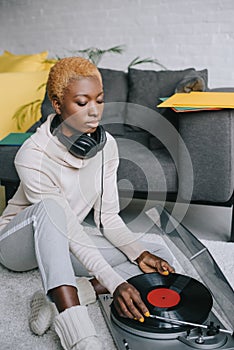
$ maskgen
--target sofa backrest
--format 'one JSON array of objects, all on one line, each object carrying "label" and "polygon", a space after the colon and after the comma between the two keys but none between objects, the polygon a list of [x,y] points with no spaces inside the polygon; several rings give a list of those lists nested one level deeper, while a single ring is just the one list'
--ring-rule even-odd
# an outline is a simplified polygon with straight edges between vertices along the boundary
[{"label": "sofa backrest", "polygon": [[[143,128],[135,127],[135,121],[136,113],[134,113],[134,108],[137,110],[138,105],[145,107],[160,113],[165,118],[174,126],[177,128],[178,124],[178,115],[170,109],[158,109],[157,106],[160,102],[160,97],[168,97],[174,94],[178,85],[182,82],[186,81],[186,77],[195,76],[201,77],[204,81],[205,89],[207,89],[208,73],[206,69],[197,72],[194,68],[190,68],[183,70],[165,70],[161,71],[136,69],[130,68],[127,73],[125,72],[111,69],[99,68],[102,75],[105,99],[105,106],[102,121],[106,130],[110,132],[113,136],[120,137],[125,137],[135,139],[144,144],[151,149],[156,149],[164,147],[160,141]],[[54,112],[51,104],[46,93],[41,108],[42,116],[37,126],[44,122],[49,114]],[[144,114],[141,119],[144,121]]]},{"label": "sofa backrest", "polygon": [[[187,76],[201,76],[205,82],[205,89],[207,89],[207,77],[208,73],[206,69],[196,72],[194,68],[190,68],[183,70],[167,70],[159,71],[149,70],[129,69],[128,76],[128,103],[137,104],[151,109],[159,113],[171,123],[174,127],[178,128],[178,116],[175,112],[168,108],[162,109],[157,108],[157,105],[161,102],[160,98],[169,97],[174,94],[178,85]],[[149,149],[155,149],[163,147],[160,141],[153,136],[149,136]],[[134,114],[131,113],[127,113],[126,120],[126,124],[134,124]]]}]

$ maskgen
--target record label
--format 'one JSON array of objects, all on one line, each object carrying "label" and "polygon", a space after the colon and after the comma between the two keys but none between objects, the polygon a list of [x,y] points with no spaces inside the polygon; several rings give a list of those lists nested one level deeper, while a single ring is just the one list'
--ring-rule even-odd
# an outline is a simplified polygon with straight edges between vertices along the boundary
[{"label": "record label", "polygon": [[167,308],[175,306],[179,303],[181,298],[180,297],[179,293],[171,289],[165,288],[157,288],[159,289],[154,289],[149,292],[147,296],[147,299],[150,304],[154,306],[156,306],[160,308]]}]

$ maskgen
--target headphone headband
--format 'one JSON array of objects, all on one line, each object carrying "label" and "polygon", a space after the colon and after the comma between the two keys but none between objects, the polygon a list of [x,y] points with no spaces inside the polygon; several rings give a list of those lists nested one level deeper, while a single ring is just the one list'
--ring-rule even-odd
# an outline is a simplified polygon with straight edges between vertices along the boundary
[{"label": "headphone headband", "polygon": [[65,135],[61,132],[61,128],[59,127],[61,123],[59,115],[56,115],[52,121],[51,126],[51,133],[56,136],[59,140],[68,150],[72,155],[78,158],[84,159],[88,159],[95,156],[98,152],[102,150],[106,142],[106,132],[102,126],[98,126],[94,133],[92,133],[89,135],[84,133],[82,134],[78,133],[73,135],[69,137]]}]

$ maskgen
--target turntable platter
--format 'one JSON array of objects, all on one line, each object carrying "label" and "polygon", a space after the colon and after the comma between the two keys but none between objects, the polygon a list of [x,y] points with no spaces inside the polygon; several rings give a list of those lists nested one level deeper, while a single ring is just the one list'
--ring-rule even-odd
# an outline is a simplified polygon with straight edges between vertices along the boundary
[{"label": "turntable platter", "polygon": [[[142,299],[150,311],[150,314],[167,318],[202,324],[207,320],[213,304],[212,296],[209,290],[200,282],[190,277],[176,273],[165,276],[158,273],[136,275],[128,280],[140,293]],[[121,326],[127,327],[135,331],[154,333],[177,333],[184,332],[185,328],[181,326],[161,321],[151,318],[146,318],[144,323],[127,318],[124,318],[118,315],[113,303],[111,305],[111,316],[114,322]]]}]

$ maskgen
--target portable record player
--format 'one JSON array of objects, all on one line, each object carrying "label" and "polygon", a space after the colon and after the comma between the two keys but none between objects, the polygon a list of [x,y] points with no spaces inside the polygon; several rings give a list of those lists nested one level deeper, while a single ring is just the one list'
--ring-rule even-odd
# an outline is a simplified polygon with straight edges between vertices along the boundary
[{"label": "portable record player", "polygon": [[[142,299],[150,311],[150,317],[145,317],[145,323],[119,316],[112,302],[112,297],[108,294],[99,296],[99,302],[105,319],[118,350],[136,350],[144,348],[148,350],[165,350],[218,349],[234,350],[234,339],[233,335],[234,323],[234,292],[207,249],[188,230],[171,218],[166,211],[162,210],[161,216],[162,228],[158,228],[169,247],[175,252],[177,260],[182,264],[184,269],[183,274],[176,273],[163,276],[157,273],[143,274],[132,277],[128,281],[136,287],[141,294]],[[168,227],[168,222],[172,228],[166,235],[163,228]]]}]

